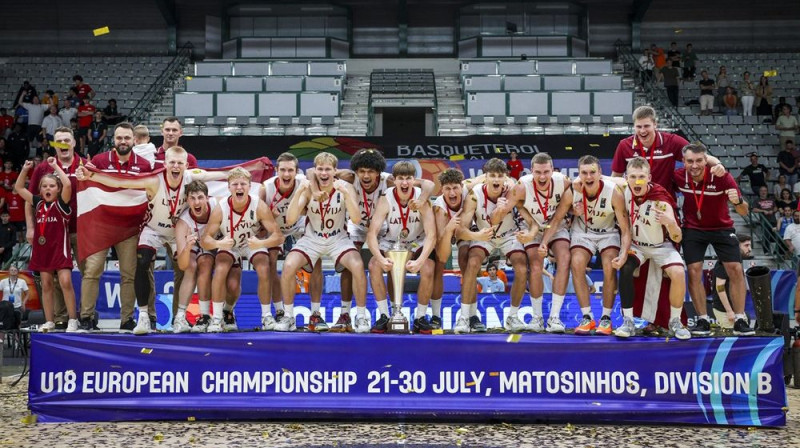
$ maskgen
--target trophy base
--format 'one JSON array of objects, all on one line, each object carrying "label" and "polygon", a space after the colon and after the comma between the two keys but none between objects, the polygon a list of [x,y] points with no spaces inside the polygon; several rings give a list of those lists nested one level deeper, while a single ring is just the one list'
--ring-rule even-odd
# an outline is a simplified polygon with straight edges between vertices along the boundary
[{"label": "trophy base", "polygon": [[393,317],[390,321],[387,328],[387,333],[394,334],[410,334],[409,324],[408,320],[403,317],[399,319]]}]

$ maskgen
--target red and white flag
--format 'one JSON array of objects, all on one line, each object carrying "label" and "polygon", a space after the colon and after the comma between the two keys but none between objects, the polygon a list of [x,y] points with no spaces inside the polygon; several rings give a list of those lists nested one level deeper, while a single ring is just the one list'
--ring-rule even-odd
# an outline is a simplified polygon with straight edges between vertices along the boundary
[{"label": "red and white flag", "polygon": [[[113,246],[118,243],[138,234],[144,223],[148,202],[145,191],[109,187],[89,179],[78,183],[77,202],[78,259],[82,261],[92,254]],[[252,176],[251,194],[257,195],[261,182],[273,176],[274,168],[272,163],[266,156],[238,165],[226,167],[205,169],[205,171],[228,171],[236,166],[240,166],[248,170]],[[224,197],[229,194],[226,180],[207,182],[210,196]],[[159,176],[166,168],[160,168],[150,173],[140,175],[103,173],[122,179],[142,178],[148,176]]]}]

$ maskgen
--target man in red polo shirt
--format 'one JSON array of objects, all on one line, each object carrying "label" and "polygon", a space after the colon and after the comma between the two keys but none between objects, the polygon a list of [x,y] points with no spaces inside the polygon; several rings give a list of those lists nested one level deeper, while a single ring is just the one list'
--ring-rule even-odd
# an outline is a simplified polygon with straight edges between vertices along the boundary
[{"label": "man in red polo shirt", "polygon": [[[132,174],[137,175],[152,172],[150,161],[132,152],[134,144],[133,126],[129,123],[124,122],[116,125],[114,132],[114,148],[110,151],[101,153],[93,157],[91,163],[86,167],[94,167],[102,172]],[[132,330],[135,326],[133,314],[136,299],[134,289],[138,235],[135,235],[114,245],[119,261],[120,283],[120,330]],[[80,327],[86,331],[97,329],[94,323],[95,308],[99,290],[99,279],[104,270],[108,247],[89,256],[85,261],[85,269],[81,283]],[[149,304],[149,314],[155,317],[155,306],[153,300]]]},{"label": "man in red polo shirt", "polygon": [[691,334],[703,336],[710,334],[710,325],[707,313],[707,299],[702,280],[702,266],[708,244],[712,245],[729,278],[731,302],[735,314],[734,335],[752,335],[753,331],[744,312],[746,289],[739,243],[728,209],[728,202],[733,204],[737,213],[744,215],[748,213],[748,204],[743,200],[737,184],[729,173],[719,176],[714,175],[708,167],[706,146],[698,143],[685,146],[683,150],[684,167],[675,171],[673,177],[675,188],[684,194],[683,207],[683,238],[682,243],[684,258],[688,268],[689,279],[688,287],[698,318]]},{"label": "man in red polo shirt", "polygon": [[[157,149],[155,157],[156,159],[154,169],[163,166],[165,158],[165,151],[170,148],[175,146],[179,146],[179,139],[182,135],[182,125],[180,121],[177,117],[171,116],[164,119],[161,127],[163,139],[162,145]],[[187,161],[187,168],[195,168],[198,166],[196,157],[187,151],[188,158]]]},{"label": "man in red polo shirt", "polygon": [[[676,162],[683,159],[682,149],[689,143],[683,138],[678,135],[657,131],[657,119],[655,110],[649,106],[640,106],[633,113],[635,134],[620,141],[615,152],[612,163],[612,176],[621,177],[625,172],[628,161],[637,156],[643,157],[648,161],[651,170],[652,182],[661,185],[675,196],[672,178]],[[725,169],[714,156],[707,155],[707,161],[714,175],[720,177],[725,173]]]},{"label": "man in red polo shirt", "polygon": [[522,162],[517,159],[518,155],[516,151],[512,151],[510,154],[510,160],[506,164],[509,172],[509,176],[513,178],[518,180],[522,174],[524,167]]}]

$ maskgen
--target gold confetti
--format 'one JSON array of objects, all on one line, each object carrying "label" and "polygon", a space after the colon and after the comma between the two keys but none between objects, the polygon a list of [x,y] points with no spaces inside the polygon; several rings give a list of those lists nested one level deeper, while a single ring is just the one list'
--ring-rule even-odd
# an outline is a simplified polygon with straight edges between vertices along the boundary
[{"label": "gold confetti", "polygon": [[565,429],[569,432],[571,432],[575,431],[575,426],[570,423],[567,423]]},{"label": "gold confetti", "polygon": [[24,424],[36,424],[38,419],[37,415],[35,414],[31,414],[24,416],[20,421]]},{"label": "gold confetti", "polygon": [[683,32],[683,30],[681,29],[678,29],[674,30],[674,32],[675,34],[679,34]]},{"label": "gold confetti", "polygon": [[191,422],[196,421],[196,418],[194,416],[190,416],[186,419]]},{"label": "gold confetti", "polygon": [[461,427],[459,429],[458,427],[455,431],[460,434],[464,434],[469,432],[469,430],[465,428]]},{"label": "gold confetti", "polygon": [[390,364],[386,365],[384,365],[383,368],[387,368],[387,369],[392,367],[392,365]]},{"label": "gold confetti", "polygon": [[142,354],[151,354],[153,351],[153,349],[149,348],[142,348],[141,351]]},{"label": "gold confetti", "polygon": [[337,374],[335,374],[331,377],[333,378],[337,378],[340,376]]},{"label": "gold confetti", "polygon": [[490,372],[489,375],[491,377],[496,377],[500,375],[500,372]]},{"label": "gold confetti", "polygon": [[568,151],[573,149],[573,147],[571,146],[565,146],[565,150],[569,150]]},{"label": "gold confetti", "polygon": [[110,30],[108,26],[103,26],[105,27],[98,28],[93,30],[93,35],[96,37],[110,33]]},{"label": "gold confetti", "polygon": [[778,74],[777,70],[765,70],[764,72],[764,76],[767,77],[774,77],[778,75]]},{"label": "gold confetti", "polygon": [[262,437],[265,438],[269,438],[270,436],[269,432],[265,431],[262,432]]},{"label": "gold confetti", "polygon": [[403,433],[396,433],[395,436],[398,439],[403,440],[407,438],[407,436]]},{"label": "gold confetti", "polygon": [[748,432],[756,432],[758,428],[754,427],[751,426],[747,428]]},{"label": "gold confetti", "polygon": [[457,161],[464,160],[466,156],[462,155],[454,155],[449,157],[449,159],[452,161]]},{"label": "gold confetti", "polygon": [[192,169],[192,174],[201,174],[203,171],[200,169],[194,169],[193,171]]},{"label": "gold confetti", "polygon": [[604,137],[608,137],[611,135],[607,132],[605,132],[601,135]]},{"label": "gold confetti", "polygon": [[53,141],[51,142],[50,143],[50,147],[51,146],[58,149],[69,149],[70,147],[70,145],[66,143],[56,142],[57,141]]},{"label": "gold confetti", "polygon": [[292,371],[286,368],[282,368],[281,370],[285,373],[289,373]]},{"label": "gold confetti", "polygon": [[475,385],[476,384],[473,380],[473,382],[469,382],[465,384],[465,386],[470,387]]},{"label": "gold confetti", "polygon": [[601,147],[599,146],[601,145],[592,143],[588,145],[591,147]]},{"label": "gold confetti", "polygon": [[668,337],[666,337],[665,340],[665,342],[669,342],[670,338]]},{"label": "gold confetti", "polygon": [[186,76],[185,79],[186,80],[188,81],[193,79],[192,76]]},{"label": "gold confetti", "polygon": [[502,425],[501,426],[505,428],[512,429],[513,429],[513,425],[512,425],[508,423],[504,422],[500,424]]},{"label": "gold confetti", "polygon": [[286,427],[289,429],[293,431],[299,431],[303,429],[302,425],[295,423],[294,424],[290,424]]},{"label": "gold confetti", "polygon": [[442,329],[435,329],[433,330],[432,331],[432,335],[442,335],[444,334],[444,330]]},{"label": "gold confetti", "polygon": [[96,427],[93,431],[93,432],[98,433],[102,432],[104,430],[100,427]]},{"label": "gold confetti", "polygon": [[462,446],[463,443],[461,439],[457,439],[456,442],[456,446]]},{"label": "gold confetti", "polygon": [[156,433],[153,438],[154,441],[159,442],[163,441],[164,439],[164,437],[162,433]]},{"label": "gold confetti", "polygon": [[509,343],[517,343],[520,341],[521,337],[521,335],[519,334],[512,334],[508,336],[506,342]]},{"label": "gold confetti", "polygon": [[789,411],[789,407],[783,407],[780,409],[784,412],[788,412]]},{"label": "gold confetti", "polygon": [[189,439],[189,443],[194,444],[196,443],[196,438],[193,436],[192,435]]},{"label": "gold confetti", "polygon": [[635,185],[642,185],[646,184],[646,181],[643,179],[639,179],[634,182]]}]

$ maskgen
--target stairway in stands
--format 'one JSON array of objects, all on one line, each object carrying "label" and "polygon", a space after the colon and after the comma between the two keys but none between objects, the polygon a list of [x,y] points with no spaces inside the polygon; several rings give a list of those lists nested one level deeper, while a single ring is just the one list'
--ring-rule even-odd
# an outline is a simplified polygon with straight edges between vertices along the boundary
[{"label": "stairway in stands", "polygon": [[338,129],[338,135],[347,136],[366,136],[368,129],[368,120],[370,79],[369,75],[348,75],[343,94],[341,114]]}]

